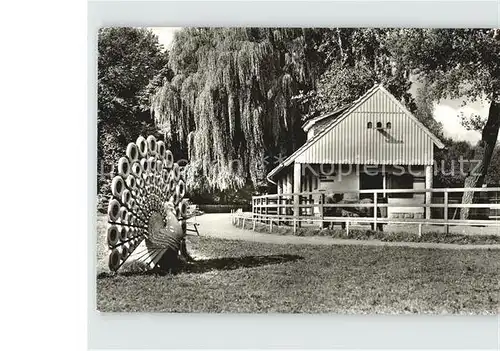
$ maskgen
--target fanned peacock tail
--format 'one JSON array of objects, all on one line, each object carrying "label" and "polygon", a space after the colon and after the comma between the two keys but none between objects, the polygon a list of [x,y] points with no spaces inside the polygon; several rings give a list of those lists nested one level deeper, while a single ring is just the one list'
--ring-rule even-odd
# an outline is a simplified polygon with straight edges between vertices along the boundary
[{"label": "fanned peacock tail", "polygon": [[139,263],[143,268],[153,269],[165,253],[169,250],[179,251],[182,240],[186,234],[185,227],[185,220],[187,211],[186,188],[184,168],[175,162],[172,152],[166,149],[164,142],[158,140],[153,136],[144,137],[140,136],[135,143],[129,143],[126,150],[126,156],[120,158],[118,162],[118,175],[113,178],[111,184],[112,197],[109,201],[107,239],[110,251],[109,260],[109,269],[116,272],[126,261]]}]

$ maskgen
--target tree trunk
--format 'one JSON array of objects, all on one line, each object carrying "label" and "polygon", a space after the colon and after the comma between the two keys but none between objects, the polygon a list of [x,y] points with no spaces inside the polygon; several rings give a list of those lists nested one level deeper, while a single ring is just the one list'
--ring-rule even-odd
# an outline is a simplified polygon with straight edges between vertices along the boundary
[{"label": "tree trunk", "polygon": [[[474,161],[479,162],[479,164],[473,168],[465,180],[464,185],[465,188],[470,188],[479,187],[483,184],[498,136],[500,124],[500,103],[493,98],[489,109],[488,118],[482,132],[482,139],[478,144],[474,151]],[[462,204],[472,204],[474,196],[474,191],[465,191],[462,198]],[[461,210],[460,219],[468,219],[469,217],[470,208],[464,206]]]}]

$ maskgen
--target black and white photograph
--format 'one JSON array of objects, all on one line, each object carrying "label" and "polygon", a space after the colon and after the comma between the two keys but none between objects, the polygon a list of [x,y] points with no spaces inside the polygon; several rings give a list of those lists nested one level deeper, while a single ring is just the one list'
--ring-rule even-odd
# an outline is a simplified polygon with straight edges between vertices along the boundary
[{"label": "black and white photograph", "polygon": [[101,27],[97,37],[97,189],[91,189],[97,198],[96,249],[96,308],[100,312],[241,313],[488,315],[499,314],[500,270],[500,28],[484,28],[208,27]]}]

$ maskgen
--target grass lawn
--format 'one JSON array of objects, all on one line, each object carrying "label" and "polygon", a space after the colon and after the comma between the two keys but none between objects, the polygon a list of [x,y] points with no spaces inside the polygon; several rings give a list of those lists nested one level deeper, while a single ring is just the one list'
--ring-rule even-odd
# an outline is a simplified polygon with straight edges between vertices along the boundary
[{"label": "grass lawn", "polygon": [[147,273],[109,275],[105,272],[106,252],[101,239],[98,246],[97,303],[99,311],[194,312],[274,312],[387,313],[426,313],[497,314],[500,293],[500,250],[450,250],[391,247],[287,245],[270,244],[199,237],[189,237],[188,247],[197,260],[183,269],[180,273],[163,275]]}]

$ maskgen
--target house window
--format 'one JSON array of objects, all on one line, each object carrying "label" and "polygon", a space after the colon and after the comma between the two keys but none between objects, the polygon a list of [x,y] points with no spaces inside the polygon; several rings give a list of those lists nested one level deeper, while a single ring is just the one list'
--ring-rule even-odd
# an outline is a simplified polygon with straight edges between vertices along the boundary
[{"label": "house window", "polygon": [[391,129],[392,125],[391,122],[387,122],[386,127],[386,129]]},{"label": "house window", "polygon": [[378,128],[376,129],[381,129],[382,127],[382,123],[381,122],[377,122],[376,127]]},{"label": "house window", "polygon": [[[389,177],[389,189],[413,189],[413,177],[411,174],[407,174],[397,175],[391,174]],[[388,193],[389,197],[394,198],[413,198],[413,193]]]},{"label": "house window", "polygon": [[372,122],[368,122],[367,124],[367,128],[370,129],[372,129]]}]

